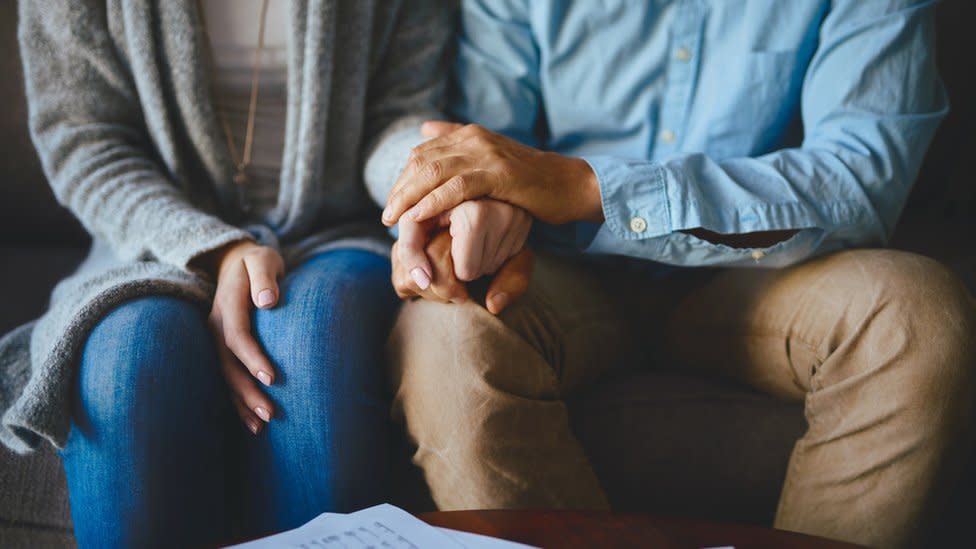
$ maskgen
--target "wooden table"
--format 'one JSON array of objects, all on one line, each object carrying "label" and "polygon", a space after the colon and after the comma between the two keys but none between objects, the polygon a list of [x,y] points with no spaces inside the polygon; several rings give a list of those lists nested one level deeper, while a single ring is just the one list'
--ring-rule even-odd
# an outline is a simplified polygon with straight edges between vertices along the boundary
[{"label": "wooden table", "polygon": [[432,525],[486,535],[546,548],[621,548],[630,547],[676,549],[696,549],[730,546],[740,549],[815,549],[853,548],[859,546],[811,536],[756,526],[664,517],[640,513],[622,513],[575,511],[518,511],[484,510],[422,513],[419,517]]}]

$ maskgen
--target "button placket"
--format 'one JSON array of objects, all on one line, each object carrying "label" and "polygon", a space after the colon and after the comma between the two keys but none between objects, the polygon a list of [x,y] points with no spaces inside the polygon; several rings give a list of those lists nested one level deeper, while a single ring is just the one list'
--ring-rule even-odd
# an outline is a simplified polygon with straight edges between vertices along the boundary
[{"label": "button placket", "polygon": [[696,54],[704,24],[704,9],[698,0],[690,0],[679,3],[672,27],[671,50],[668,57],[667,78],[666,89],[661,108],[660,125],[654,157],[669,156],[679,147],[687,116],[687,109],[695,79],[700,54]]}]

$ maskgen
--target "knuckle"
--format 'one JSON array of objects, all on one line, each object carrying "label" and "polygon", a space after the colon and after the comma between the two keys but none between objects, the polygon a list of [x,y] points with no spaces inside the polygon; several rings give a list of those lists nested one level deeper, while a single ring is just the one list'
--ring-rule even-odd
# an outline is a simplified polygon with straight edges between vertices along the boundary
[{"label": "knuckle", "polygon": [[457,194],[463,194],[468,187],[468,183],[466,177],[459,175],[452,178],[446,186],[448,191],[449,192]]},{"label": "knuckle", "polygon": [[413,148],[408,156],[407,167],[414,170],[419,170],[424,163],[424,155],[422,151],[419,147]]},{"label": "knuckle", "polygon": [[434,181],[439,180],[442,176],[444,171],[443,164],[439,161],[434,160],[423,165],[422,171],[426,179]]},{"label": "knuckle", "polygon": [[405,280],[402,274],[394,274],[392,282],[394,288],[397,293],[408,290],[407,285]]},{"label": "knuckle", "polygon": [[387,199],[388,205],[392,206],[397,204],[400,198],[402,190],[402,186],[398,183],[396,188],[392,189]]},{"label": "knuckle", "polygon": [[412,263],[420,252],[413,243],[409,244],[405,244],[400,247],[397,253],[398,262],[400,268],[405,269]]},{"label": "knuckle", "polygon": [[488,160],[493,167],[494,171],[500,174],[505,175],[511,174],[513,170],[513,166],[510,159],[498,150],[492,149],[486,153]]}]

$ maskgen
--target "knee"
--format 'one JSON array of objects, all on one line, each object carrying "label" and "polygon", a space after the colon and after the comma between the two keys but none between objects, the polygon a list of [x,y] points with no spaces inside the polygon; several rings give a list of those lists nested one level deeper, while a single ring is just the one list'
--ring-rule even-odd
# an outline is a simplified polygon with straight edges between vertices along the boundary
[{"label": "knee", "polygon": [[[886,352],[911,358],[895,362],[903,367],[898,377],[929,405],[935,401],[969,400],[976,385],[976,308],[972,297],[963,283],[950,269],[929,258],[905,252],[873,251],[851,252],[845,260],[861,274],[865,290],[861,295],[867,302],[859,323],[864,328],[867,346]],[[884,367],[880,360],[876,365],[864,364],[863,368]]]},{"label": "knee", "polygon": [[408,420],[420,421],[459,418],[484,412],[488,404],[512,401],[516,399],[554,399],[557,391],[555,377],[549,362],[519,333],[476,303],[445,304],[424,300],[405,302],[394,324],[387,348],[396,398],[394,411]]},{"label": "knee", "polygon": [[77,386],[77,402],[85,419],[92,424],[109,425],[114,422],[131,420],[138,411],[143,419],[154,409],[164,408],[166,404],[157,402],[172,397],[172,406],[187,406],[183,399],[191,400],[200,390],[209,393],[221,385],[213,345],[207,328],[205,311],[189,302],[171,297],[147,297],[124,303],[107,314],[93,329],[83,350]]},{"label": "knee", "polygon": [[357,250],[341,250],[324,254],[301,266],[281,282],[281,299],[275,308],[255,310],[255,336],[278,371],[275,383],[269,390],[274,398],[293,411],[297,406],[287,404],[294,401],[315,402],[316,411],[326,407],[333,409],[358,401],[375,399],[385,388],[382,365],[383,343],[387,336],[397,303],[389,281],[389,262],[381,256]]},{"label": "knee", "polygon": [[356,250],[338,250],[318,256],[300,267],[281,282],[281,298],[278,305],[271,309],[255,310],[255,323],[257,335],[270,353],[279,354],[284,358],[296,350],[296,345],[317,346],[340,343],[345,346],[356,346],[362,338],[375,334],[380,338],[385,337],[396,306],[396,299],[389,281],[389,262],[384,258],[368,252]]}]

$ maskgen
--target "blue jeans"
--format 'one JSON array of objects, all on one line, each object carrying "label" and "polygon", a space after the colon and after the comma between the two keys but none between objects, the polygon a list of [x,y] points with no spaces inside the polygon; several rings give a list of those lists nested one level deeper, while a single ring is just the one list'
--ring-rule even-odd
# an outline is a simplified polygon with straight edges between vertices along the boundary
[{"label": "blue jeans", "polygon": [[360,250],[336,250],[319,254],[281,280],[281,299],[276,309],[255,311],[254,333],[278,369],[275,385],[266,389],[276,405],[276,418],[255,438],[233,413],[206,321],[207,311],[179,298],[161,297],[138,298],[115,309],[94,328],[85,346],[74,388],[72,429],[63,456],[77,541],[81,547],[184,547],[209,546],[295,527],[324,511],[348,511],[385,501],[388,465],[389,405],[383,360],[384,345],[398,301],[391,287],[389,260]]}]

